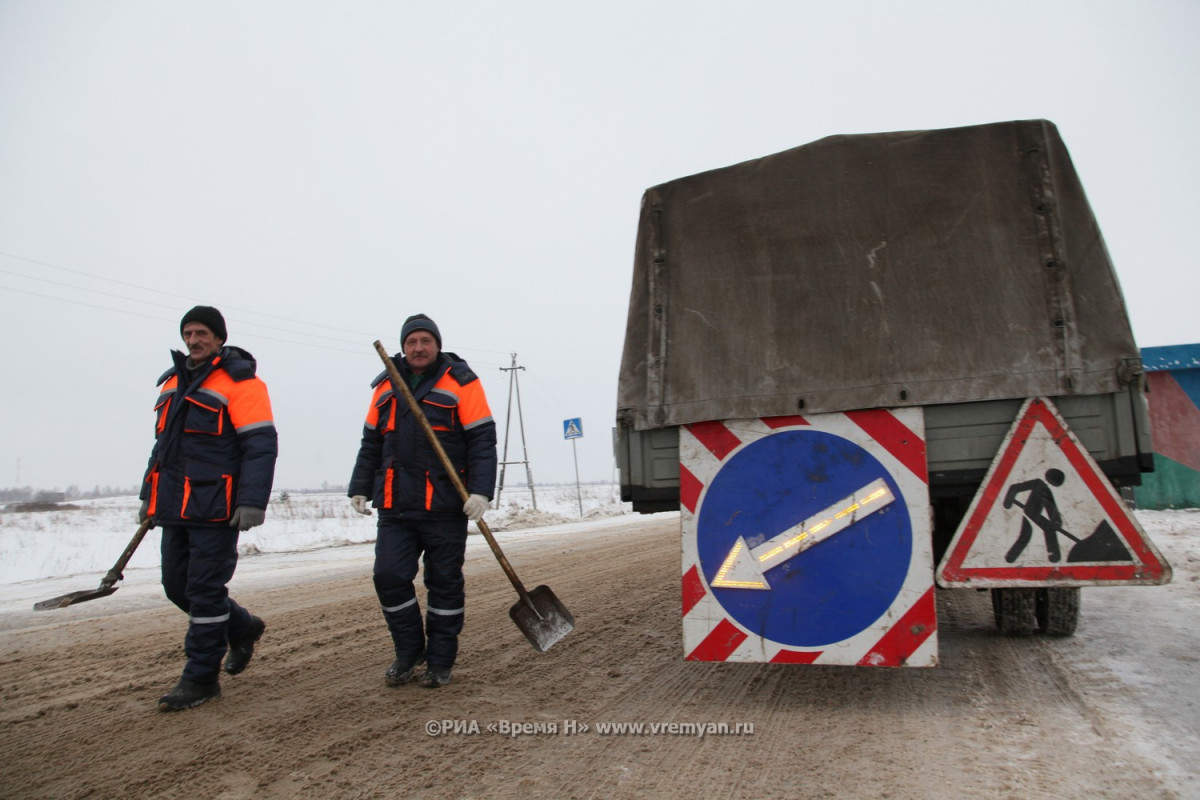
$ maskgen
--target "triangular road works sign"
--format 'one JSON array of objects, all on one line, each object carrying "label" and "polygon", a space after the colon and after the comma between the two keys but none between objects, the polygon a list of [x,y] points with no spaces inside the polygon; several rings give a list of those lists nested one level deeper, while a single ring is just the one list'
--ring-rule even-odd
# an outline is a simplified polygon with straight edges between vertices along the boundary
[{"label": "triangular road works sign", "polygon": [[1048,399],[1036,398],[1025,401],[935,574],[939,586],[958,586],[991,587],[1162,584],[1171,580],[1171,570],[1085,448],[1081,445]]}]

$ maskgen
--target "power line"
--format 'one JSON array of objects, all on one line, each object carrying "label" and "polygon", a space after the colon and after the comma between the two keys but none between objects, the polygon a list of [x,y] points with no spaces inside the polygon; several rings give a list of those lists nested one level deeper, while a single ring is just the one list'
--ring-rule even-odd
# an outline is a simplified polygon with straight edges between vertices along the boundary
[{"label": "power line", "polygon": [[[163,318],[128,310],[60,297],[0,285],[0,290],[19,293],[101,310],[135,316],[156,321],[170,323],[175,321],[169,318]],[[318,344],[307,344],[304,346],[339,352],[358,353],[361,351]],[[251,334],[252,337],[271,341],[288,342],[289,340],[258,334]],[[364,349],[363,353],[369,352]]]},{"label": "power line", "polygon": [[[157,306],[162,308],[177,309],[176,305],[152,301],[143,301],[124,295],[81,287],[75,285],[0,269],[0,273],[39,281],[62,287],[132,302]],[[293,330],[240,319],[239,324],[303,336],[354,345],[360,342],[331,337],[321,334]],[[121,311],[115,308],[84,303],[67,298],[8,287],[0,286],[1,289],[35,295],[49,299],[89,306],[106,310]],[[260,338],[272,338],[266,336]]]},{"label": "power line", "polygon": [[156,317],[134,311],[109,307],[61,297],[0,285],[0,290],[9,291],[48,299],[108,311],[113,311],[139,317],[165,322],[169,322],[172,320],[159,317]]},{"label": "power line", "polygon": [[[182,299],[188,302],[194,302],[194,296],[180,294],[90,273],[83,271],[0,251],[1,256],[90,278],[174,298]],[[246,309],[223,303],[223,308],[251,314],[258,314],[262,316],[303,325],[308,325],[354,334],[369,335],[362,331],[335,327],[312,322],[308,320],[299,320],[270,314],[256,310]],[[47,280],[34,276],[22,276],[38,280]],[[80,287],[73,287],[85,291],[99,291]]]},{"label": "power line", "polygon": [[137,300],[127,296],[78,286],[74,284],[70,284],[36,276],[27,275],[23,273],[15,272],[10,270],[0,269],[0,274],[5,274],[29,280],[34,280],[53,285],[101,295],[114,298],[164,307],[173,307],[165,303]]},{"label": "power line", "polygon": [[557,396],[551,388],[539,378],[536,374],[531,372],[530,377],[549,397],[552,401],[558,405],[560,410],[569,407],[561,398]]},{"label": "power line", "polygon": [[[189,303],[195,303],[194,297],[103,276],[1,251],[0,256],[81,276],[167,297],[182,299]],[[152,305],[164,308],[176,308],[172,304],[140,299],[0,268],[0,273],[74,290],[122,300],[142,305]],[[299,325],[359,335],[373,339],[377,337],[362,331],[334,326],[246,309],[222,303],[222,310],[288,322]],[[12,291],[62,302],[161,321],[170,320],[130,311],[12,287],[0,286],[0,290]],[[311,333],[284,328],[244,319],[238,319],[238,324],[318,339],[323,341],[358,346],[360,341],[332,337],[324,333]],[[464,346],[457,349],[507,356],[509,352]],[[320,344],[305,345],[340,352],[358,352]],[[262,334],[255,334],[260,338],[273,341],[287,341]]]},{"label": "power line", "polygon": [[[134,316],[159,322],[170,323],[174,322],[173,318],[169,318],[108,306],[22,289],[0,285],[0,291],[13,292],[100,310]],[[367,348],[353,350],[345,347],[338,347],[320,343],[307,343],[303,346],[330,351],[368,355],[371,351]],[[248,336],[253,339],[290,343],[290,340],[251,331]],[[262,328],[271,328],[254,322],[239,321],[239,324]],[[316,337],[319,335],[283,330],[285,329],[274,329],[306,336]],[[359,345],[362,343],[335,339],[331,341],[352,345]],[[499,366],[485,362],[478,362],[478,366]],[[163,304],[154,303],[153,305],[168,307]],[[459,348],[468,352],[469,348]]]}]

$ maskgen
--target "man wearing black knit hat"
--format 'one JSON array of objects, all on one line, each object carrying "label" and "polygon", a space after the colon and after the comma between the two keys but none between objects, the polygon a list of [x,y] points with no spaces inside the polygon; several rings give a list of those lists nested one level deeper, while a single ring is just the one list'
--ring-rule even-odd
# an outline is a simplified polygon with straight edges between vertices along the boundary
[{"label": "man wearing black knit hat", "polygon": [[[384,370],[376,379],[348,492],[354,510],[368,516],[368,497],[379,512],[373,580],[396,655],[384,678],[390,687],[409,683],[420,665],[427,664],[419,683],[431,689],[450,683],[465,612],[464,561],[468,519],[479,520],[490,505],[497,472],[496,429],[481,383],[464,360],[442,350],[442,337],[436,324],[422,313],[408,318],[401,328],[402,353],[392,357],[470,495],[465,505],[418,421]],[[413,583],[423,553],[427,606],[423,621]]]},{"label": "man wearing black knit hat", "polygon": [[188,352],[172,351],[173,366],[159,378],[154,445],[143,484],[140,517],[161,526],[162,582],[167,598],[190,616],[184,649],[188,660],[176,686],[158,701],[159,710],[176,711],[190,708],[220,696],[219,671],[235,675],[245,669],[266,624],[228,597],[227,585],[236,568],[238,534],[264,522],[278,448],[267,386],[256,376],[256,360],[245,350],[225,345],[227,331],[223,315],[213,306],[195,306],[183,316],[179,331]]}]

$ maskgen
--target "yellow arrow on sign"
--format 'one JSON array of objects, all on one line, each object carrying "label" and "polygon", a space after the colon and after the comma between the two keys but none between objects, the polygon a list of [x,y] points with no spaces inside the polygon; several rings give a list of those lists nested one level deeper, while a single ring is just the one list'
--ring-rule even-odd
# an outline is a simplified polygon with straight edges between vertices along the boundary
[{"label": "yellow arrow on sign", "polygon": [[765,572],[852,525],[856,521],[885,507],[894,501],[895,497],[883,478],[879,478],[827,508],[751,549],[743,536],[739,537],[715,575],[711,585],[720,588],[736,588],[766,590],[771,587],[765,577]]}]

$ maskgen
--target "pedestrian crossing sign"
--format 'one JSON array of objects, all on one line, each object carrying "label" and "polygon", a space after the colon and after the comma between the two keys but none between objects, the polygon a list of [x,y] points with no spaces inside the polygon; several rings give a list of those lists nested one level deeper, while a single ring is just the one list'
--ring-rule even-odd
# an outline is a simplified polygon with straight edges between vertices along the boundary
[{"label": "pedestrian crossing sign", "polygon": [[581,418],[572,418],[563,421],[564,431],[564,439],[574,439],[583,437]]}]

